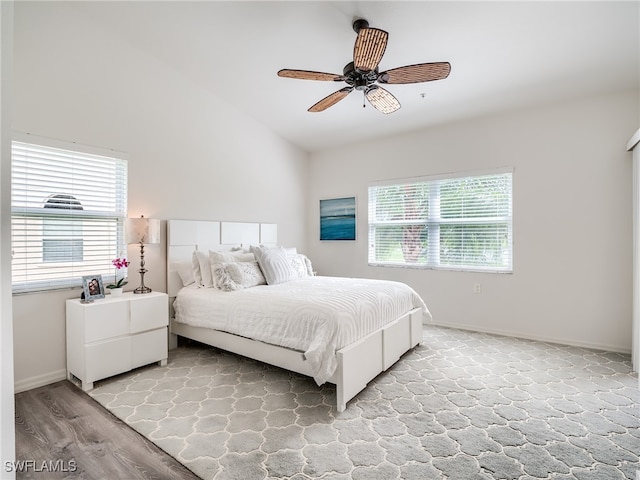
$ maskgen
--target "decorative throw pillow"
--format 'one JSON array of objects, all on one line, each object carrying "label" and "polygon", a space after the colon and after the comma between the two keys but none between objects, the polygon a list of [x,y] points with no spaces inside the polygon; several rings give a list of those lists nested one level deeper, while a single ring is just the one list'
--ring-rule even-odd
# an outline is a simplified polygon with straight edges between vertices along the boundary
[{"label": "decorative throw pillow", "polygon": [[303,255],[306,268],[307,268],[307,272],[308,276],[315,276],[315,272],[314,272],[312,264],[310,260],[307,256]]},{"label": "decorative throw pillow", "polygon": [[[246,253],[241,251],[233,252],[225,252],[211,251],[208,252],[209,268],[210,272],[212,272],[213,266],[220,263],[245,262],[255,262],[256,259],[253,253]],[[212,275],[212,286],[218,288],[215,278]]]},{"label": "decorative throw pillow", "polygon": [[253,262],[229,262],[213,264],[211,268],[215,283],[220,290],[227,291],[234,291],[259,285],[266,285],[266,280],[257,262]]},{"label": "decorative throw pillow", "polygon": [[292,268],[295,273],[295,278],[303,278],[314,275],[310,266],[311,264],[309,260],[305,255],[301,254],[297,254],[293,255],[288,255],[289,261]]},{"label": "decorative throw pillow", "polygon": [[253,252],[257,260],[266,280],[269,285],[273,285],[286,282],[298,278],[290,263],[289,257],[286,251],[283,247],[265,248],[267,247],[254,247]]}]

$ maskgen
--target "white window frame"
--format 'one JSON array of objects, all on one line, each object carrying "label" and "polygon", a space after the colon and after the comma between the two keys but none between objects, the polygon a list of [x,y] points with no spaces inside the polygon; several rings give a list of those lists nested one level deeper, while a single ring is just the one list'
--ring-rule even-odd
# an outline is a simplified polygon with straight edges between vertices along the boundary
[{"label": "white window frame", "polygon": [[[421,177],[389,180],[370,184],[368,190],[368,219],[369,231],[368,254],[368,265],[372,266],[429,269],[507,273],[513,273],[513,170],[510,166],[496,169]],[[498,216],[474,217],[449,219],[440,217],[440,198],[439,185],[443,182],[503,175],[507,177],[510,190],[508,201],[508,211]],[[448,225],[472,226],[493,225],[503,225],[506,229],[505,248],[501,249],[501,265],[492,264],[464,263],[451,264],[441,260],[440,229]],[[376,198],[377,187],[408,186],[418,185],[425,187],[428,194],[428,206],[424,215],[419,218],[381,221],[376,219]],[[406,259],[393,261],[376,258],[376,229],[380,227],[407,226],[418,226],[427,233],[426,248],[421,249],[420,260],[408,261]]]},{"label": "white window frame", "polygon": [[[12,144],[12,285],[14,294],[81,287],[83,275],[102,275],[104,281],[111,281],[115,276],[115,269],[111,263],[113,259],[126,256],[124,227],[127,216],[128,160],[124,153],[14,132]],[[45,253],[45,245],[49,239],[55,244],[56,236],[60,243],[61,252],[59,261],[51,261],[52,257]],[[50,208],[53,203],[60,204],[59,208]],[[73,250],[81,244],[81,250]],[[52,202],[56,198],[64,200]],[[51,238],[47,239],[47,231]]]}]

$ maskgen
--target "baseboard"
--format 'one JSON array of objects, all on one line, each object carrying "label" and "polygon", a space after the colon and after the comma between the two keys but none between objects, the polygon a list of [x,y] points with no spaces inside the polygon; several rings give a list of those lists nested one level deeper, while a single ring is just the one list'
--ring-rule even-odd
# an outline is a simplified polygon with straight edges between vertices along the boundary
[{"label": "baseboard", "polygon": [[494,329],[480,328],[475,325],[438,323],[439,322],[431,322],[432,325],[444,327],[477,332],[504,336],[555,344],[572,346],[597,350],[631,355],[631,348],[622,348],[618,346],[585,342],[580,342],[569,339],[563,339],[548,337],[541,335],[533,335],[498,329]]},{"label": "baseboard", "polygon": [[40,387],[66,379],[67,375],[66,369],[59,370],[40,375],[35,376],[14,382],[14,393],[18,393]]}]

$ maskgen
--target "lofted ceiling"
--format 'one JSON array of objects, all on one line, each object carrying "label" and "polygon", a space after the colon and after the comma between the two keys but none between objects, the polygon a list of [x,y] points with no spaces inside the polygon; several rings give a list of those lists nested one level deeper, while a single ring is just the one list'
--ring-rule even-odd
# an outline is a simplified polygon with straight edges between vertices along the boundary
[{"label": "lofted ceiling", "polygon": [[[640,87],[640,3],[636,1],[564,1],[497,1],[421,1],[326,2],[214,1],[141,1],[137,2],[72,2],[73,8],[178,71],[197,84],[213,92],[306,151],[314,151],[497,112]],[[346,63],[351,62],[356,35],[351,25],[355,18],[364,18],[374,27],[389,31],[389,41],[379,71],[409,64],[448,61],[452,72],[446,80],[410,85],[385,86],[400,101],[402,109],[385,116],[369,105],[363,108],[363,93],[355,92],[322,113],[307,113],[308,107],[346,84],[281,78],[275,75],[281,67],[341,74]]]}]

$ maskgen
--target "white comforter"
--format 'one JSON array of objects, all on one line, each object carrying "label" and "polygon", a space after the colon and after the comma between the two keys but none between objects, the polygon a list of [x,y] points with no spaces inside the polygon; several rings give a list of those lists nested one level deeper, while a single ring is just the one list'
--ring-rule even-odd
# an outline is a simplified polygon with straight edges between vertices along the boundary
[{"label": "white comforter", "polygon": [[301,351],[314,372],[314,378],[319,386],[329,379],[337,367],[336,351],[350,344],[389,323],[416,307],[422,307],[426,319],[432,318],[424,302],[412,288],[402,283],[392,281],[316,276],[274,285],[264,285],[231,292],[225,292],[212,288],[183,288],[178,294],[174,303],[176,321],[199,327],[206,327]]}]

